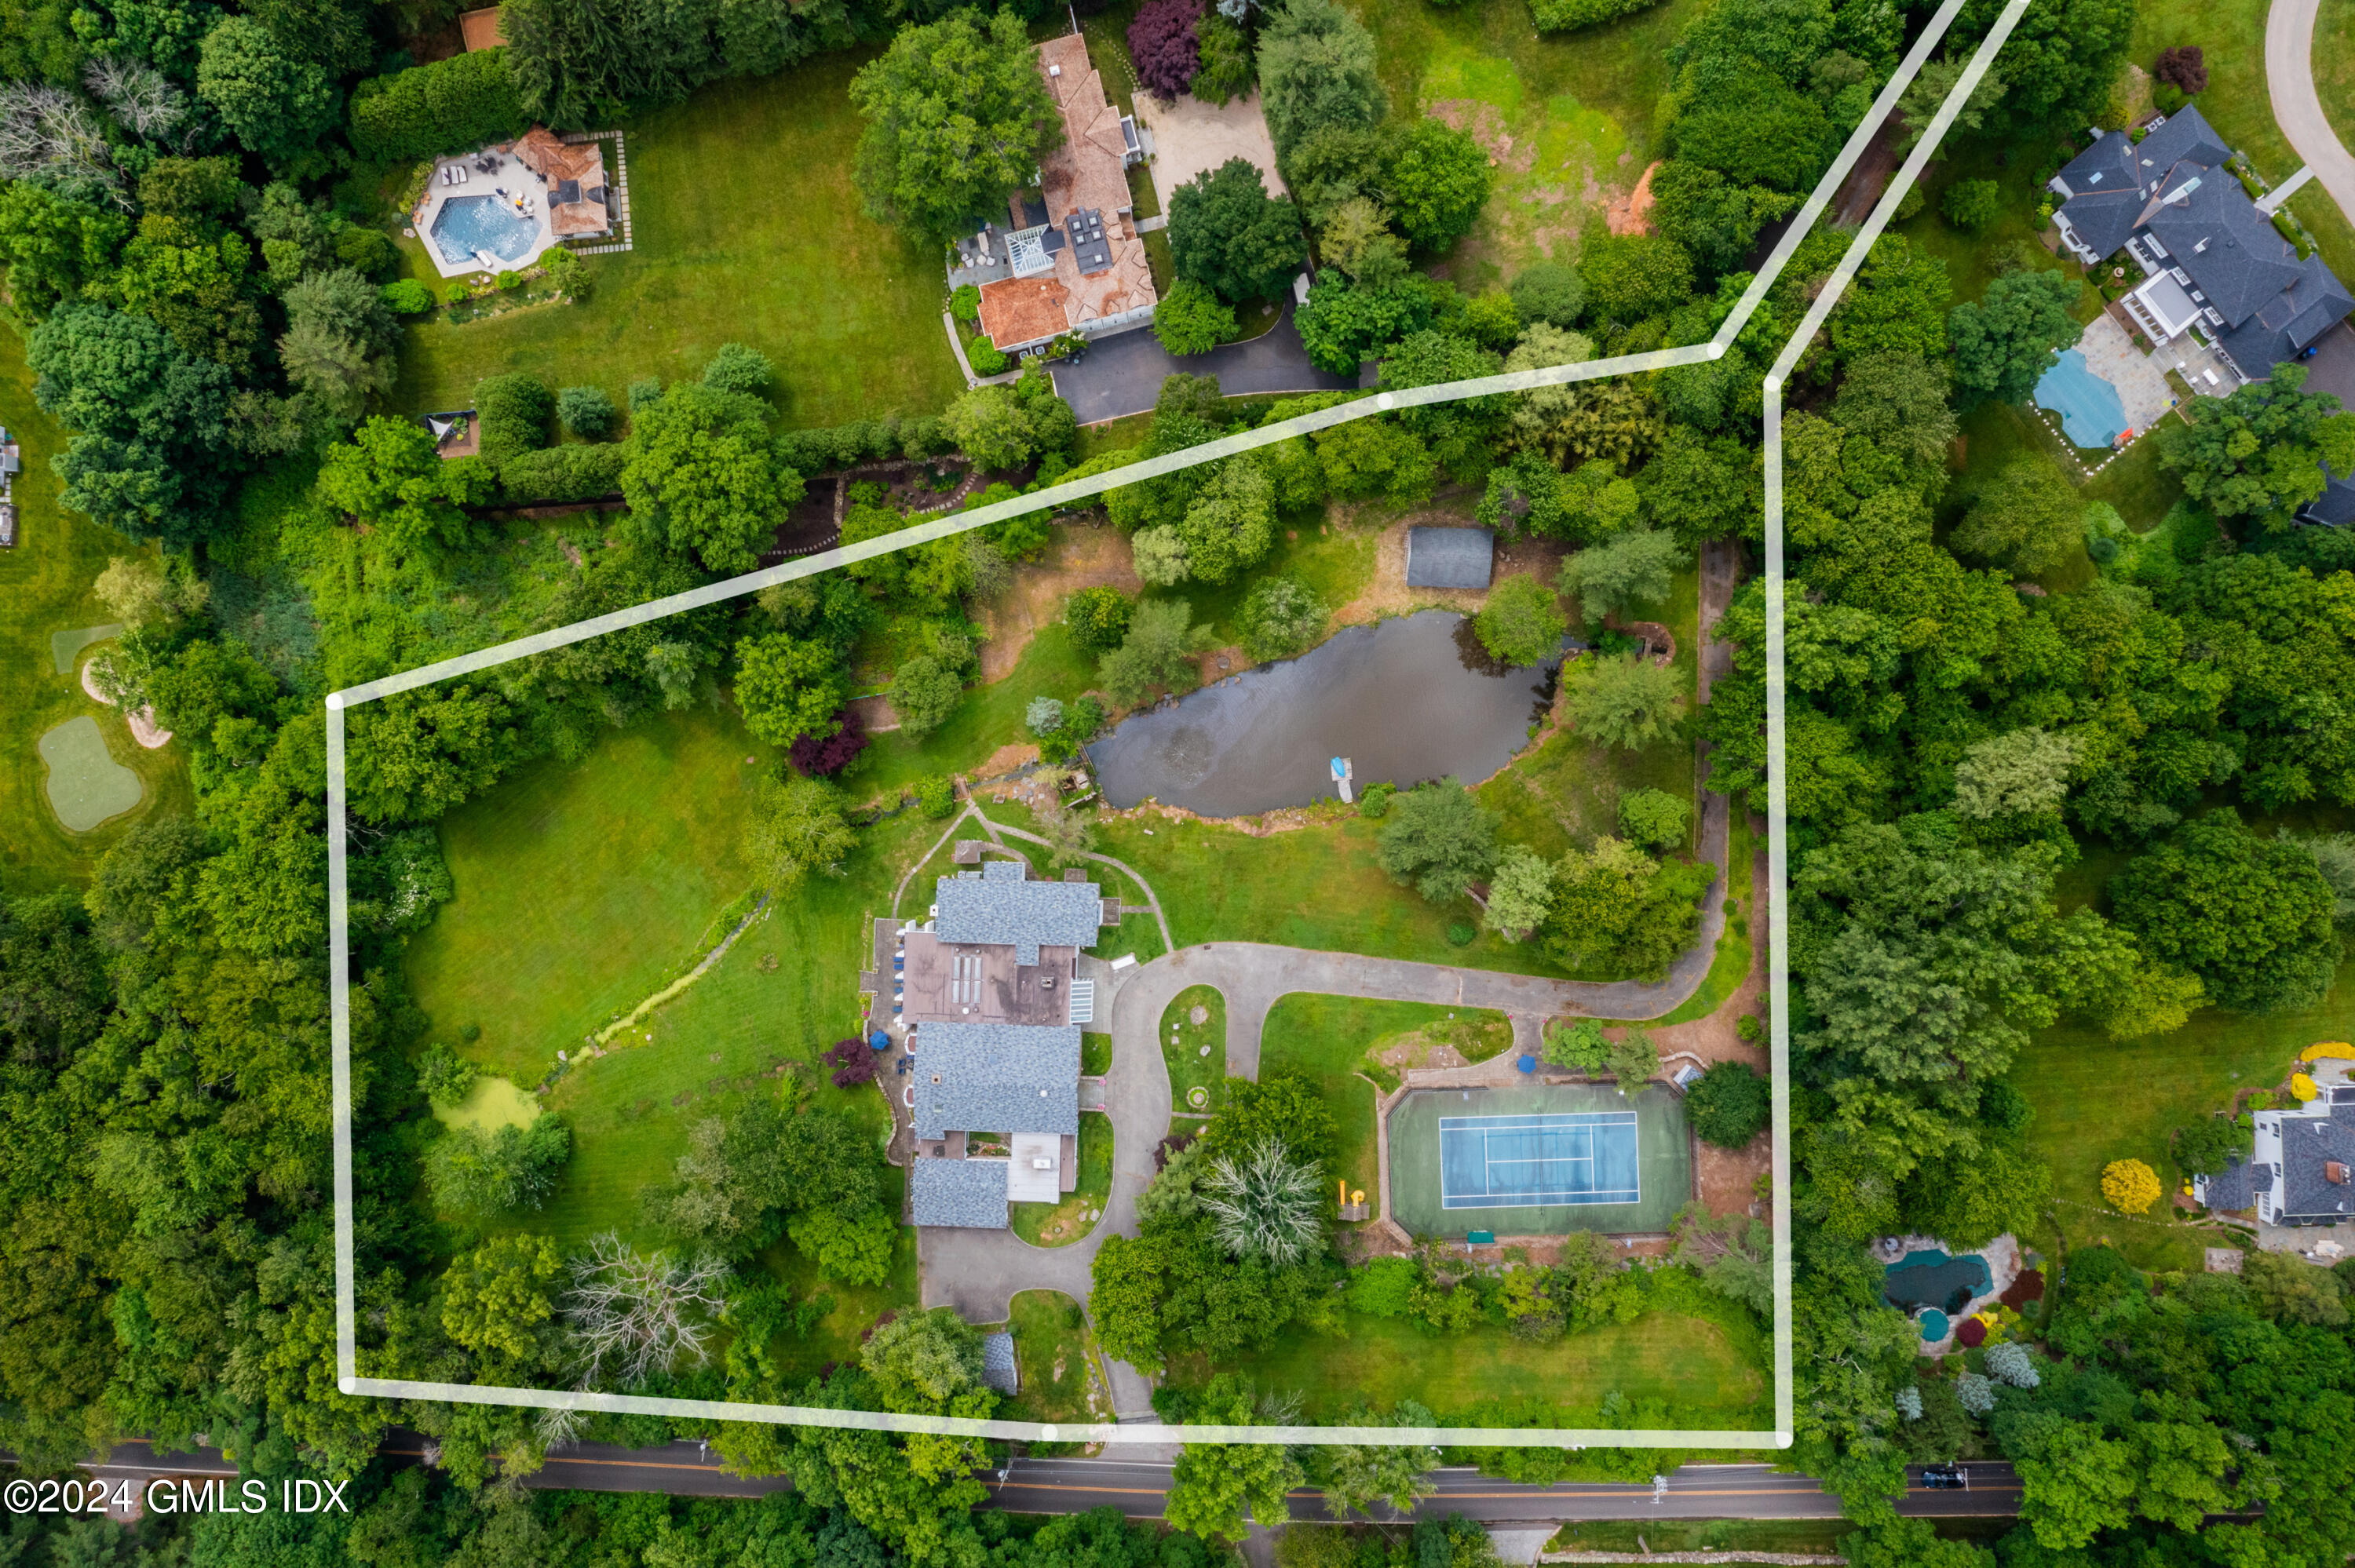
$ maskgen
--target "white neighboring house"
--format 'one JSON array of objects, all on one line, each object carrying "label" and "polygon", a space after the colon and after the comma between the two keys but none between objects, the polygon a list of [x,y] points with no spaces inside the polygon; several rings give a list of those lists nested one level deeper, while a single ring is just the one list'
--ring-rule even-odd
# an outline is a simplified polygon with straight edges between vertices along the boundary
[{"label": "white neighboring house", "polygon": [[2254,1208],[2261,1224],[2287,1226],[2331,1225],[2355,1217],[2355,1084],[2341,1083],[2326,1088],[2313,1100],[2295,1109],[2257,1112],[2254,1117],[2254,1135],[2253,1155],[2215,1175],[2193,1180],[2193,1197],[2211,1210],[2234,1212]]}]

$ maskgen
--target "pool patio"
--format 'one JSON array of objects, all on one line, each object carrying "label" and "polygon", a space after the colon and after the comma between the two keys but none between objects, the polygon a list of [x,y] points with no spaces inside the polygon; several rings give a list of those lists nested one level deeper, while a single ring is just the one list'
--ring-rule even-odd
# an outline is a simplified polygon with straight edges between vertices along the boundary
[{"label": "pool patio", "polygon": [[[436,161],[424,195],[409,219],[430,261],[446,280],[527,268],[556,244],[546,187],[507,145],[503,144]],[[472,253],[454,262],[443,255],[432,228],[448,203],[497,197],[502,187],[509,197],[524,196],[533,207],[529,215],[515,214],[516,219],[534,226],[528,243],[516,259],[501,259],[497,269],[488,268]],[[467,175],[463,183],[445,183],[446,172],[455,168]],[[475,165],[495,161],[496,167],[485,170]]]}]

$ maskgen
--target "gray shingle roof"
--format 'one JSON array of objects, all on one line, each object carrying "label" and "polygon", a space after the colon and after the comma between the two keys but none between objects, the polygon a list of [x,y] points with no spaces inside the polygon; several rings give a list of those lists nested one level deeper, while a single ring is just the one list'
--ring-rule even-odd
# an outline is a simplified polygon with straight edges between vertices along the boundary
[{"label": "gray shingle roof", "polygon": [[982,1336],[983,1380],[986,1385],[1010,1397],[1019,1394],[1019,1377],[1014,1340],[1010,1333],[1003,1330]]},{"label": "gray shingle roof", "polygon": [[[2228,328],[2237,326],[2300,281],[2303,271],[2294,247],[2276,231],[2230,173],[2212,171],[2198,176],[2199,183],[2179,200],[2164,199],[2189,187],[2189,181],[2175,180],[2146,219],[2146,227],[2163,242],[2174,263],[2183,268],[2222,316]],[[2259,367],[2243,365],[2243,368],[2257,375]]]},{"label": "gray shingle roof", "polygon": [[2355,309],[2355,298],[2317,257],[2299,263],[2296,277],[2279,294],[2262,302],[2253,313],[2219,335],[2222,347],[2243,369],[2255,376],[2293,356]]},{"label": "gray shingle roof", "polygon": [[1409,529],[1407,543],[1406,582],[1410,587],[1484,589],[1490,586],[1493,568],[1493,539],[1487,529],[1419,527]]},{"label": "gray shingle roof", "polygon": [[918,1158],[909,1167],[912,1223],[919,1226],[950,1226],[1004,1229],[1007,1227],[1007,1162],[1003,1160],[958,1160]]},{"label": "gray shingle roof", "polygon": [[915,1131],[920,1138],[936,1139],[951,1131],[1078,1134],[1077,1086],[1081,1056],[1081,1029],[1076,1025],[1044,1026],[936,1022],[922,1025],[920,1051],[913,1068]]},{"label": "gray shingle roof", "polygon": [[2315,523],[2341,526],[2355,523],[2355,476],[2337,477],[2324,465],[2326,482],[2323,493],[2299,514]]},{"label": "gray shingle roof", "polygon": [[1103,902],[1097,885],[1092,883],[1028,881],[1026,866],[1016,861],[986,862],[980,875],[967,874],[938,879],[936,933],[944,943],[1013,944],[1018,965],[1037,965],[1041,945],[1088,948],[1100,935]]},{"label": "gray shingle roof", "polygon": [[2328,1118],[2286,1117],[2282,1118],[2282,1217],[2287,1221],[2330,1221],[2355,1215],[2355,1180],[2335,1183],[2327,1178],[2326,1164],[2336,1162],[2355,1175],[2355,1089],[2334,1088],[2332,1114]]},{"label": "gray shingle roof", "polygon": [[2236,1159],[2225,1171],[2201,1179],[2196,1184],[2200,1200],[2211,1209],[2222,1212],[2236,1212],[2255,1207],[2258,1193],[2271,1188],[2271,1166],[2256,1167],[2244,1159]]}]

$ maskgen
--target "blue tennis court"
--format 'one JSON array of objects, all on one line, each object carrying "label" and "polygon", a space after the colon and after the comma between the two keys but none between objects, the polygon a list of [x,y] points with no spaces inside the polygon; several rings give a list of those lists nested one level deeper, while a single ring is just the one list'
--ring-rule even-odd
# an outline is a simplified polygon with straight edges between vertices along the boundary
[{"label": "blue tennis court", "polygon": [[1636,1112],[1621,1111],[1441,1118],[1440,1121],[1442,1209],[1476,1209],[1633,1203],[1641,1201]]}]

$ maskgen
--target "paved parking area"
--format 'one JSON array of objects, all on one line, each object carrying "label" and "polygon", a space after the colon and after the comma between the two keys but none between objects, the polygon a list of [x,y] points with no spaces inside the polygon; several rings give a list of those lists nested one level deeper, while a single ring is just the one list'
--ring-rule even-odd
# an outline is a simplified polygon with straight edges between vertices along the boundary
[{"label": "paved parking area", "polygon": [[1151,128],[1156,148],[1150,169],[1161,213],[1167,214],[1175,188],[1239,155],[1256,165],[1271,196],[1285,195],[1257,90],[1219,108],[1185,94],[1172,103],[1141,91],[1135,99],[1138,120]]}]

